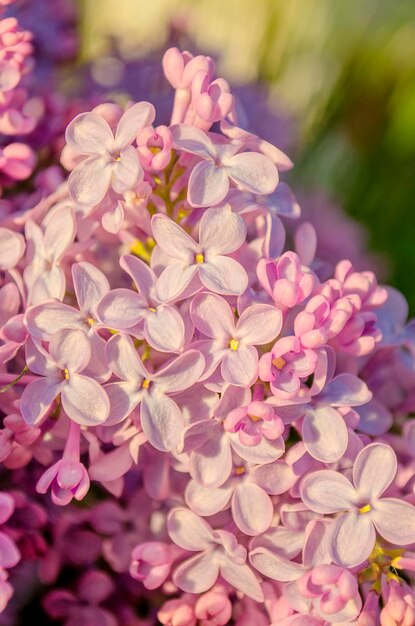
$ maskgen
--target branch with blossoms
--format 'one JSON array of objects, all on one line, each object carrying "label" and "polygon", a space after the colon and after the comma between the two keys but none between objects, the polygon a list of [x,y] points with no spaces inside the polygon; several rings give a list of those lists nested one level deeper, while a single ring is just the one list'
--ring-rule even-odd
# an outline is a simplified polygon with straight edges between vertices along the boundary
[{"label": "branch with blossoms", "polygon": [[[239,105],[226,80],[216,77],[213,59],[170,48],[163,57],[163,71],[175,94],[170,120],[156,126],[157,110],[151,102],[103,103],[75,116],[67,125],[61,163],[70,174],[47,196],[27,195],[24,209],[17,209],[18,181],[30,178],[34,164],[30,142],[2,147],[5,197],[10,207],[0,221],[0,377],[3,424],[0,434],[0,458],[5,478],[0,496],[0,609],[4,610],[14,591],[7,577],[32,559],[39,569],[23,571],[30,585],[50,585],[42,604],[50,618],[66,624],[152,624],[181,625],[269,624],[273,626],[410,625],[415,622],[415,594],[411,586],[415,569],[415,419],[405,419],[415,410],[414,375],[415,336],[404,299],[395,289],[379,286],[372,271],[359,271],[347,260],[339,261],[328,279],[318,256],[318,234],[309,222],[297,226],[292,245],[285,224],[298,218],[299,208],[291,189],[279,178],[293,163],[281,150],[242,127]],[[8,18],[0,22],[2,125],[7,117],[20,122],[18,136],[34,129],[11,112],[26,102],[17,92],[21,77],[30,70],[31,36]],[[80,569],[76,584],[62,588],[65,566]],[[136,607],[146,601],[146,615],[138,619]]]}]

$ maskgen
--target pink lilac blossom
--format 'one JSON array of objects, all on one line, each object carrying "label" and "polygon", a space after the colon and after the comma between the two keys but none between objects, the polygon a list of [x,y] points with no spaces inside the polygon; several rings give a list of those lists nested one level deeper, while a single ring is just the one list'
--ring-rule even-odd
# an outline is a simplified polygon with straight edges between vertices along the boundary
[{"label": "pink lilac blossom", "polygon": [[[297,221],[302,210],[288,184],[279,180],[293,162],[266,137],[248,131],[239,100],[226,80],[216,76],[213,59],[172,48],[163,57],[164,76],[174,89],[173,107],[168,118],[162,103],[145,91],[135,98],[118,98],[125,106],[86,96],[77,101],[33,90],[34,55],[40,54],[31,34],[11,17],[0,20],[0,188],[0,366],[2,492],[0,496],[0,622],[12,626],[35,604],[45,623],[150,626],[158,621],[169,626],[344,626],[411,626],[414,620],[415,500],[414,420],[405,419],[415,411],[415,336],[403,295],[378,283],[373,271],[357,271],[350,261],[323,249],[319,227]],[[67,0],[58,0],[53,14],[69,28],[73,16]]]}]

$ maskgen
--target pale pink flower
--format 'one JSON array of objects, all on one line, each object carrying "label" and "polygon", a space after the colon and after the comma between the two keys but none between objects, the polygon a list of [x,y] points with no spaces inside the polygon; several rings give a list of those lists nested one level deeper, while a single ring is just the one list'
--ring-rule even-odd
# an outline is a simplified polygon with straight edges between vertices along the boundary
[{"label": "pale pink flower", "polygon": [[91,351],[90,344],[86,335],[83,331],[74,329],[66,329],[57,331],[51,338],[48,353],[41,345],[28,341],[26,348],[26,359],[29,369],[41,377],[37,380],[29,383],[22,392],[20,407],[22,415],[28,424],[33,425],[42,419],[48,412],[56,398],[60,395],[63,409],[70,419],[81,425],[91,426],[101,424],[107,419],[109,412],[109,401],[105,392],[98,382],[80,373],[87,367],[91,357]]},{"label": "pale pink flower", "polygon": [[24,280],[29,292],[29,299],[31,304],[38,304],[49,298],[63,299],[65,293],[66,283],[65,275],[61,265],[62,260],[73,243],[76,233],[76,222],[71,207],[62,207],[52,212],[45,221],[43,229],[32,220],[28,220],[25,231],[27,243],[27,265],[24,271]]},{"label": "pale pink flower", "polygon": [[71,149],[87,158],[78,163],[71,173],[68,182],[70,194],[76,203],[89,206],[96,205],[103,199],[111,185],[115,192],[122,193],[134,187],[139,181],[143,175],[137,150],[131,145],[137,134],[144,126],[151,124],[155,116],[154,108],[150,103],[140,102],[130,107],[119,120],[116,131],[115,136],[106,120],[96,113],[82,113],[75,117],[69,125],[66,131],[66,141]]},{"label": "pale pink flower", "polygon": [[173,581],[182,590],[193,593],[201,593],[212,588],[220,575],[227,582],[241,592],[259,602],[264,601],[263,593],[254,573],[246,563],[247,551],[242,545],[238,544],[234,535],[224,530],[213,530],[206,521],[187,509],[181,508],[175,508],[168,514],[167,529],[170,537],[174,543],[185,550],[199,553],[180,564],[173,573]]},{"label": "pale pink flower", "polygon": [[178,299],[187,289],[193,288],[193,292],[200,290],[203,286],[212,291],[226,295],[240,295],[248,286],[248,278],[244,269],[237,261],[227,256],[240,248],[245,240],[246,227],[242,218],[234,213],[228,204],[223,207],[209,209],[204,212],[199,225],[199,243],[195,242],[180,226],[166,216],[158,214],[152,218],[152,228],[154,237],[158,245],[167,256],[168,264],[159,277],[156,288],[159,298],[164,301]]},{"label": "pale pink flower", "polygon": [[141,260],[131,255],[121,256],[120,263],[121,267],[128,273],[136,285],[138,293],[124,288],[119,288],[111,291],[103,297],[98,306],[97,313],[103,324],[112,329],[121,330],[130,330],[135,333],[139,330],[135,327],[143,322],[139,328],[150,345],[157,350],[165,352],[178,352],[183,348],[185,335],[185,326],[181,315],[173,305],[164,303],[158,296],[156,287],[157,277],[150,267]]},{"label": "pale pink flower", "polygon": [[14,142],[0,149],[0,172],[15,180],[24,180],[30,177],[33,172],[36,162],[36,156],[32,149],[28,146],[26,144]]},{"label": "pale pink flower", "polygon": [[189,180],[187,200],[192,207],[205,207],[217,205],[225,199],[230,188],[230,181],[243,189],[252,193],[265,195],[273,192],[277,186],[279,178],[277,169],[271,160],[264,155],[256,152],[239,152],[242,146],[239,142],[232,143],[224,141],[220,135],[208,134],[193,126],[180,124],[171,127],[173,138],[173,146],[177,149],[190,153],[202,159],[192,170]]},{"label": "pale pink flower", "polygon": [[232,616],[232,605],[225,587],[220,585],[216,585],[209,591],[199,597],[195,606],[195,615],[202,622],[203,626],[225,626],[230,620]]},{"label": "pale pink flower", "polygon": [[97,267],[87,262],[81,262],[72,264],[72,276],[75,293],[80,310],[56,300],[47,300],[26,310],[25,322],[30,334],[35,338],[44,341],[50,341],[54,333],[64,329],[77,329],[85,333],[90,345],[91,358],[83,374],[92,376],[102,382],[109,378],[110,373],[105,358],[105,340],[99,335],[99,331],[103,326],[100,322],[97,312],[98,305],[101,300],[111,290],[106,276]]},{"label": "pale pink flower", "polygon": [[197,382],[203,372],[204,360],[199,351],[189,350],[168,363],[155,374],[146,370],[130,338],[122,335],[115,335],[107,342],[107,357],[110,368],[121,381],[107,384],[105,388],[110,400],[110,418],[106,424],[116,424],[125,419],[140,403],[140,417],[143,430],[152,445],[159,450],[170,451],[178,444],[184,427],[182,414],[178,406],[170,396],[189,388]]},{"label": "pale pink flower", "polygon": [[380,626],[412,626],[415,622],[415,596],[414,591],[404,581],[389,580],[388,585],[388,594],[380,614]]},{"label": "pale pink flower", "polygon": [[258,352],[254,346],[269,343],[279,334],[282,326],[282,317],[281,312],[271,305],[261,304],[255,304],[244,310],[237,322],[228,303],[218,295],[202,293],[194,297],[191,307],[191,314],[192,320],[198,330],[210,339],[197,341],[195,345],[205,357],[206,365],[205,377],[210,376],[220,363],[223,380],[233,385],[247,387],[251,386],[256,380],[258,375]]},{"label": "pale pink flower", "polygon": [[164,169],[169,164],[171,157],[171,150],[173,139],[169,128],[163,125],[155,128],[148,126],[144,127],[137,135],[137,144],[141,162],[144,168],[148,170],[159,171]]},{"label": "pale pink flower", "polygon": [[380,497],[394,479],[397,469],[397,458],[391,447],[382,443],[372,443],[364,448],[357,456],[353,469],[353,484],[341,473],[331,470],[323,470],[310,474],[304,478],[301,487],[301,498],[311,510],[324,514],[341,513],[331,524],[329,543],[330,554],[336,563],[345,567],[354,567],[367,559],[373,549],[376,538],[376,531],[386,540],[396,545],[407,545],[415,542],[415,507],[401,499]]}]

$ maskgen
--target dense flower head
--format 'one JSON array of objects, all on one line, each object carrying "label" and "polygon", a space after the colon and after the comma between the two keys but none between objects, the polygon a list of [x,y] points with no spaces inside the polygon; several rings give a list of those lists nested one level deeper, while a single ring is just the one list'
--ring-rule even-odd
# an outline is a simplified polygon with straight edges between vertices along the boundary
[{"label": "dense flower head", "polygon": [[[374,273],[333,256],[331,275],[319,255],[319,232],[308,222],[293,226],[301,211],[293,192],[282,178],[293,162],[280,149],[245,128],[238,100],[225,78],[216,77],[213,59],[170,48],[161,62],[165,78],[175,92],[169,121],[150,99],[107,102],[92,98],[63,108],[42,96],[43,107],[34,107],[24,82],[34,69],[32,36],[11,16],[0,21],[0,132],[7,138],[0,148],[0,321],[1,407],[0,452],[4,490],[0,494],[0,611],[18,623],[20,577],[28,589],[42,588],[42,608],[53,621],[72,626],[89,624],[146,626],[157,622],[171,626],[244,626],[413,625],[415,601],[411,584],[415,567],[415,425],[404,418],[415,410],[415,338],[404,298],[395,290],[379,285]],[[42,136],[47,106],[54,122],[46,157],[34,128]],[[16,570],[15,604],[10,603]]]}]

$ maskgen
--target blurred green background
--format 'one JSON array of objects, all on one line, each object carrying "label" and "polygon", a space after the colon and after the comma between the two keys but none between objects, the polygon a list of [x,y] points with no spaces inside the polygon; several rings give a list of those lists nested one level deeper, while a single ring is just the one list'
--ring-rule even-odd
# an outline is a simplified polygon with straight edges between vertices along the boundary
[{"label": "blurred green background", "polygon": [[142,57],[164,45],[173,25],[177,31],[185,32],[198,50],[218,56],[218,73],[236,84],[257,81],[268,85],[270,106],[275,106],[294,119],[297,127],[296,148],[292,155],[296,166],[291,178],[293,186],[323,188],[348,213],[368,227],[371,250],[386,255],[389,271],[383,276],[403,291],[415,314],[415,105],[415,0],[218,0],[81,0],[83,31],[82,59],[88,61],[102,57],[115,45],[125,59]]}]

